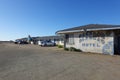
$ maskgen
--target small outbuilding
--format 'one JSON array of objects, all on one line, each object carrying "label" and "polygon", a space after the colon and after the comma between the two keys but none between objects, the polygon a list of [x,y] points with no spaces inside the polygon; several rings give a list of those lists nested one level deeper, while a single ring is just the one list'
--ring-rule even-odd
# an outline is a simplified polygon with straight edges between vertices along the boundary
[{"label": "small outbuilding", "polygon": [[57,44],[55,45],[64,45],[64,37],[62,36],[45,36],[41,37],[33,37],[33,39],[35,42],[42,41],[52,41],[53,42]]},{"label": "small outbuilding", "polygon": [[120,54],[120,25],[114,25],[98,24],[91,24],[87,25],[76,27],[71,28],[62,30],[55,32],[58,34],[64,34],[64,44],[65,48],[67,48],[74,47],[74,48],[82,50],[84,52],[100,53],[104,54],[108,54],[112,55],[116,54]]}]

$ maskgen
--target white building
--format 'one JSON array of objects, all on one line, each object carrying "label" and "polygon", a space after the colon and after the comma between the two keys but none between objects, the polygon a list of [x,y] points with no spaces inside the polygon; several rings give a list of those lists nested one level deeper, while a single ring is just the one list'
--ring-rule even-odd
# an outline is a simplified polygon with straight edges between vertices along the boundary
[{"label": "white building", "polygon": [[55,43],[57,44],[55,45],[64,45],[64,37],[62,36],[44,36],[42,37],[37,37],[33,40],[39,41],[37,42],[44,41],[51,41]]},{"label": "white building", "polygon": [[64,44],[65,48],[67,48],[74,47],[74,48],[82,50],[83,52],[87,52],[100,53],[113,55],[116,54],[120,54],[120,25],[107,25],[95,24],[91,24],[89,25],[81,26],[67,29],[58,31],[55,33],[60,34],[64,34],[65,38],[65,40]]}]

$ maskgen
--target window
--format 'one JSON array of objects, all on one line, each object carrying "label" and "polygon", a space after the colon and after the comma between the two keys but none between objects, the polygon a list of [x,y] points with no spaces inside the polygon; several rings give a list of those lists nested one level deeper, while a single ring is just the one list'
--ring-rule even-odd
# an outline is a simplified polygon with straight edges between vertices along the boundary
[{"label": "window", "polygon": [[85,33],[80,33],[79,36],[79,42],[80,44],[83,40],[84,42]]},{"label": "window", "polygon": [[66,42],[69,44],[74,44],[74,34],[68,34],[70,35],[66,35]]},{"label": "window", "polygon": [[64,43],[64,41],[65,40],[61,39],[61,43]]}]

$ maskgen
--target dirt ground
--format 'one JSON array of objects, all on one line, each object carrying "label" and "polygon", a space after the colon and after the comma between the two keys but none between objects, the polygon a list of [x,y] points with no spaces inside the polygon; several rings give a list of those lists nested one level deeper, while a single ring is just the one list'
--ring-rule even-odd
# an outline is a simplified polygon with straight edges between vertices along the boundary
[{"label": "dirt ground", "polygon": [[77,52],[73,52],[65,51],[56,47],[42,47],[35,45],[18,45],[12,44],[0,43],[0,80],[120,80],[120,56],[101,55],[97,54],[85,53]]}]

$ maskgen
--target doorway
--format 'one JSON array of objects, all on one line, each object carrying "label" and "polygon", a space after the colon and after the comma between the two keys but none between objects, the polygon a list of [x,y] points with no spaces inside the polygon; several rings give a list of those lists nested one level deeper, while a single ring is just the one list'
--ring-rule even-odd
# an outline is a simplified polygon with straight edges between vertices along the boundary
[{"label": "doorway", "polygon": [[115,47],[114,45],[115,49],[114,47],[115,53],[115,55],[120,55],[120,36],[117,36],[114,41]]}]

